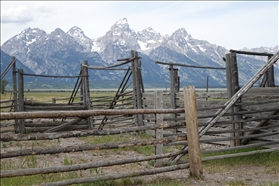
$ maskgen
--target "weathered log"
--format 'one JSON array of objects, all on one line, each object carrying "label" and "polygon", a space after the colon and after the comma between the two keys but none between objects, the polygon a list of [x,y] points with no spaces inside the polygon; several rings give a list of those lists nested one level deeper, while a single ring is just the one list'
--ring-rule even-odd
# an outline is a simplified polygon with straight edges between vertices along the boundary
[{"label": "weathered log", "polygon": [[[67,106],[71,106],[71,104],[65,103],[54,103],[40,102],[28,101],[30,100],[26,101],[25,100],[24,105],[35,106],[58,106],[56,107],[62,106],[60,107]],[[69,97],[68,99],[70,99]]]},{"label": "weathered log", "polygon": [[[218,124],[221,125],[230,124],[236,122],[243,122],[258,121],[271,119],[275,119],[279,117],[279,115],[273,115],[271,116],[267,116],[254,118],[248,119],[237,120],[231,121],[227,120],[229,121],[221,121],[221,120],[215,123],[215,126],[218,126]],[[207,126],[207,123],[206,123],[202,122],[204,123],[199,123],[199,126]]]},{"label": "weathered log", "polygon": [[77,152],[79,151],[96,150],[113,149],[118,148],[122,148],[136,146],[141,146],[152,145],[156,144],[167,143],[175,141],[185,140],[186,136],[182,137],[172,137],[157,139],[153,139],[137,141],[124,142],[99,144],[93,145],[82,145],[70,146],[58,148],[35,149],[25,149],[24,151],[18,150],[20,151],[13,151],[5,153],[0,154],[0,159],[7,158],[22,156],[33,155],[51,154],[62,153]]},{"label": "weathered log", "polygon": [[176,124],[165,124],[149,126],[133,127],[119,129],[111,130],[96,130],[76,131],[66,132],[52,133],[48,133],[28,134],[4,134],[0,136],[0,141],[5,141],[3,142],[12,141],[18,141],[39,140],[46,140],[62,138],[79,137],[84,137],[94,135],[112,135],[128,133],[144,131],[145,130],[153,130],[161,128],[171,128],[177,126],[185,126],[185,123],[178,123]]},{"label": "weathered log", "polygon": [[279,141],[273,141],[271,142],[262,142],[253,144],[245,145],[238,146],[234,147],[229,147],[217,149],[209,150],[205,150],[201,151],[202,154],[215,153],[217,153],[227,151],[236,150],[245,149],[253,147],[265,147],[263,146],[278,144],[279,142]]},{"label": "weathered log", "polygon": [[[25,123],[25,127],[49,127],[58,126],[67,122],[63,121],[63,122],[54,121],[56,122],[49,122],[35,123],[36,122],[30,123]],[[78,122],[74,125],[88,125],[87,122],[88,121],[81,121],[79,122]]]},{"label": "weathered log", "polygon": [[[237,132],[235,131],[244,132],[255,131],[255,128],[250,128],[238,129],[234,129],[226,130],[221,128],[221,129],[218,130],[218,129],[212,131],[211,129],[204,134],[208,135],[221,134],[228,133]],[[257,130],[268,129],[278,128],[278,125],[267,125],[269,126],[265,126],[257,128]]]},{"label": "weathered log", "polygon": [[[41,132],[45,132],[47,130],[53,128],[51,127],[25,127],[26,131],[33,133]],[[67,126],[62,130],[65,131],[80,130],[84,130],[88,129],[88,124],[84,125],[77,125]]]},{"label": "weathered log", "polygon": [[0,115],[0,120],[15,119],[21,119],[42,118],[59,118],[64,117],[62,118],[69,117],[81,117],[83,118],[91,116],[108,115],[132,114],[160,114],[179,113],[183,113],[185,109],[121,109],[117,110],[109,109],[101,109],[99,110],[85,110],[79,111],[81,110],[75,111],[52,111],[44,112],[46,111],[30,112],[1,112]]},{"label": "weathered log", "polygon": [[[250,155],[253,155],[263,153],[274,152],[279,150],[277,149],[264,149],[265,150],[248,151],[250,152],[237,153],[222,155],[213,156],[207,157],[203,157],[202,159],[203,163],[205,161],[210,161],[215,160],[228,158],[239,157]],[[186,160],[181,160],[176,163],[180,164],[184,164],[189,162]]]},{"label": "weathered log", "polygon": [[200,141],[202,143],[209,143],[221,141],[236,140],[250,138],[256,138],[266,136],[270,136],[274,135],[279,134],[279,132],[269,132],[270,133],[253,134],[255,135],[243,136],[231,137],[223,138],[207,139],[203,140],[202,138]]},{"label": "weathered log", "polygon": [[234,52],[240,54],[254,55],[261,56],[272,56],[275,54],[269,53],[255,52],[247,51],[235,50],[231,49],[230,52]]},{"label": "weathered log", "polygon": [[240,106],[244,106],[257,105],[266,104],[279,102],[279,99],[270,99],[266,100],[254,101],[244,101],[241,103],[235,103],[235,105]]},{"label": "weathered log", "polygon": [[94,168],[111,166],[125,164],[139,162],[152,160],[166,158],[170,157],[174,155],[177,155],[184,152],[185,151],[178,151],[176,152],[163,154],[148,156],[144,156],[118,160],[102,161],[94,162],[82,164],[78,164],[66,166],[58,166],[54,167],[38,168],[23,169],[15,170],[2,170],[0,176],[0,178],[5,178],[9,177],[22,176],[32,175],[41,174],[47,174],[51,173],[64,172],[74,171],[87,169]]},{"label": "weathered log", "polygon": [[46,111],[51,110],[84,110],[87,108],[84,106],[75,106],[71,105],[57,106],[31,106],[25,105],[25,107],[24,105],[25,109],[29,111],[30,109],[30,111],[33,110],[42,110]]},{"label": "weathered log", "polygon": [[77,118],[69,122],[62,124],[58,126],[56,126],[52,128],[45,131],[45,133],[54,132],[64,128],[64,127],[75,124],[78,122],[79,122],[84,118]]},{"label": "weathered log", "polygon": [[14,123],[0,123],[0,126],[1,128],[4,127],[14,126],[16,124]]},{"label": "weathered log", "polygon": [[42,185],[46,186],[61,186],[73,184],[87,183],[91,183],[93,182],[111,180],[123,178],[140,176],[156,174],[166,172],[174,171],[178,170],[185,169],[189,168],[189,164],[179,164],[181,165],[176,165],[165,167],[152,169],[150,170],[143,170],[135,172],[124,173],[120,174],[114,174],[102,176],[89,177],[72,179],[55,182],[52,182],[48,183]]}]

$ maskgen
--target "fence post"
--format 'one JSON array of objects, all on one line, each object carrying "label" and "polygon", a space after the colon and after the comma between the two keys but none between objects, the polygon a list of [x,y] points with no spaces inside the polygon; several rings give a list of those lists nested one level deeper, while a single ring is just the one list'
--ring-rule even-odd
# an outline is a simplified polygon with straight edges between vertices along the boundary
[{"label": "fence post", "polygon": [[[22,112],[24,111],[24,86],[23,82],[24,84],[23,73],[23,69],[18,69],[18,97],[19,111]],[[19,119],[19,123],[18,121],[19,127],[19,133],[24,134],[25,132],[24,119]]]},{"label": "fence post", "polygon": [[[131,66],[132,68],[133,87],[134,101],[134,108],[137,109],[142,109],[142,96],[141,92],[142,80],[140,80],[141,76],[140,74],[139,76],[141,66],[137,51],[131,50],[131,58],[135,58],[132,62]],[[144,125],[143,120],[143,116],[142,114],[138,114],[136,115],[135,116],[135,122],[136,126],[142,126]]]},{"label": "fence post", "polygon": [[202,164],[201,159],[200,144],[199,140],[198,123],[196,107],[196,98],[195,89],[193,86],[185,87],[184,88],[184,106],[185,110],[186,130],[188,146],[188,150],[190,169],[190,175],[198,178],[202,178],[203,176]]},{"label": "fence post", "polygon": [[[15,61],[12,67],[13,83],[13,92],[14,108],[14,112],[17,112],[18,110],[18,104],[17,89],[16,71],[16,63]],[[19,131],[19,126],[18,121],[19,120],[15,119],[15,123],[14,127],[15,133],[18,133]],[[16,60],[14,56],[13,55],[12,60]]]},{"label": "fence post", "polygon": [[[154,103],[155,109],[163,109],[163,92],[161,91],[155,91],[154,99]],[[163,154],[163,144],[156,144],[155,147],[155,153],[156,155],[161,154]],[[156,114],[156,125],[163,124],[163,114]],[[156,139],[163,138],[163,129],[156,129],[155,132]],[[156,162],[156,166],[160,166],[161,165],[163,160],[161,159],[157,159]]]},{"label": "fence post", "polygon": [[[226,62],[227,68],[226,66],[227,74],[227,81],[228,99],[229,99],[240,89],[239,82],[237,62],[236,54],[235,52],[231,52],[227,54],[226,55]],[[232,124],[231,125],[231,129],[242,129],[242,123],[234,123]],[[241,110],[241,106],[235,106],[231,108],[231,113],[235,113],[240,111]],[[230,143],[231,146],[239,146],[240,144],[240,140],[231,140]],[[235,115],[230,117],[231,120],[241,120],[242,116],[240,115]],[[231,137],[240,136],[243,134],[240,132],[234,132],[236,133],[231,133]],[[239,98],[238,101],[239,104],[241,102],[241,98]]]},{"label": "fence post", "polygon": [[[178,69],[174,69],[173,66],[173,65],[169,65],[170,79],[170,91],[171,107],[172,109],[176,109],[176,94],[179,90],[178,83],[179,79],[178,81]],[[170,122],[174,123],[176,122],[177,114],[171,114],[172,121]],[[176,133],[177,131],[177,129],[173,129],[173,132]]]},{"label": "fence post", "polygon": [[[83,66],[83,70],[82,70],[84,78],[83,76],[82,80],[83,79],[82,83],[83,82],[82,86],[83,88],[83,103],[87,108],[87,110],[91,110],[90,92],[89,85],[89,81],[88,68],[86,66],[88,66],[88,61],[86,60],[85,59],[84,64],[85,66]],[[93,129],[94,125],[93,127],[93,121],[92,116],[89,116],[88,119],[88,125],[90,130]]]}]

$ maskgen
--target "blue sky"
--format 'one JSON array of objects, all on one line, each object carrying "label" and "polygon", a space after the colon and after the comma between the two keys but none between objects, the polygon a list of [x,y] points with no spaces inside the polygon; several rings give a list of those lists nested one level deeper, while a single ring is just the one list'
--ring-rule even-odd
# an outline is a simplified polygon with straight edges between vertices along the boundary
[{"label": "blue sky", "polygon": [[180,28],[185,28],[187,32],[197,39],[206,40],[211,43],[222,46],[228,49],[236,49],[262,47],[273,47],[278,45],[278,14],[279,8],[278,1],[220,1],[118,1],[17,1],[1,1],[1,45],[6,41],[19,33],[28,27],[35,28],[39,28],[49,33],[60,27],[66,33],[72,26],[77,26],[81,28],[88,37],[92,39],[103,36],[115,22],[122,18],[127,18],[130,28],[137,32],[142,30],[150,26],[156,31],[163,35],[170,35]]}]

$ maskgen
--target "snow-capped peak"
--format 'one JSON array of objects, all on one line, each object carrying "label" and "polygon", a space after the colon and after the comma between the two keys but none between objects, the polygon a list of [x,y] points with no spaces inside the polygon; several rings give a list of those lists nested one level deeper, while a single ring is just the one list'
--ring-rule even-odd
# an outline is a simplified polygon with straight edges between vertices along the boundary
[{"label": "snow-capped peak", "polygon": [[82,29],[76,26],[74,26],[66,33],[71,34],[80,34],[84,35],[84,33]]},{"label": "snow-capped peak", "polygon": [[73,27],[66,33],[75,39],[78,43],[84,47],[84,51],[91,51],[92,45],[93,45],[92,40],[85,35],[83,31],[83,30],[76,26]]},{"label": "snow-capped peak", "polygon": [[128,24],[128,22],[126,18],[121,18],[123,19],[119,19],[115,24],[119,24],[117,25],[122,24]]}]

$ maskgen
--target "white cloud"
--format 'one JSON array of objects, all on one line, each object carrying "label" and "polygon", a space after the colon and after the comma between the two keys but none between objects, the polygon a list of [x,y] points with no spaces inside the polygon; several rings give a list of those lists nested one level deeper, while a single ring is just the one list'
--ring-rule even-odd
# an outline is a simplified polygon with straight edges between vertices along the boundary
[{"label": "white cloud", "polygon": [[1,25],[2,23],[4,24],[13,23],[24,24],[33,21],[33,17],[32,16],[29,12],[25,6],[20,6],[16,7],[12,7],[7,9],[1,10],[2,13],[1,18]]}]

